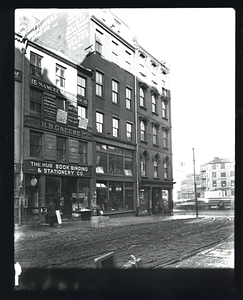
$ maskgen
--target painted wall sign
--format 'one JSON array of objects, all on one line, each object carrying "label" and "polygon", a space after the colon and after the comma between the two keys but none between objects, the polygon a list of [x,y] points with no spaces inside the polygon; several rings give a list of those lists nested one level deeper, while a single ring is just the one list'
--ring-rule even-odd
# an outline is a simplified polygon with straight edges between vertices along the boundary
[{"label": "painted wall sign", "polygon": [[66,125],[61,125],[54,122],[49,121],[38,118],[31,117],[29,116],[25,116],[24,119],[24,125],[26,126],[47,130],[53,132],[80,138],[82,138],[90,140],[92,139],[92,134],[84,130],[80,129],[75,129],[70,127]]},{"label": "painted wall sign", "polygon": [[16,69],[14,71],[14,79],[18,81],[22,82],[22,72]]},{"label": "painted wall sign", "polygon": [[90,177],[92,174],[92,167],[88,166],[84,166],[68,164],[58,163],[42,162],[31,160],[25,160],[24,163],[24,169],[25,173],[39,174],[48,175],[63,176],[84,177]]},{"label": "painted wall sign", "polygon": [[48,159],[52,160],[56,160],[56,136],[54,135],[49,134],[45,134],[45,158]]},{"label": "painted wall sign", "polygon": [[54,120],[56,119],[56,114],[57,110],[56,105],[56,96],[49,93],[44,93],[43,98],[43,105],[44,117],[47,118]]}]

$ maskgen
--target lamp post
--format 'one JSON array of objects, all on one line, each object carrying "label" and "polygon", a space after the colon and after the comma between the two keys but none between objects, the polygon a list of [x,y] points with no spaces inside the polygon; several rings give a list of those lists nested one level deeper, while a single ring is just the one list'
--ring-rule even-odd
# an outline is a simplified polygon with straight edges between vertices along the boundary
[{"label": "lamp post", "polygon": [[197,192],[196,183],[195,168],[195,159],[194,152],[194,148],[192,148],[193,150],[193,158],[194,174],[194,186],[195,200],[196,216],[197,217],[198,217],[198,213],[197,198]]}]

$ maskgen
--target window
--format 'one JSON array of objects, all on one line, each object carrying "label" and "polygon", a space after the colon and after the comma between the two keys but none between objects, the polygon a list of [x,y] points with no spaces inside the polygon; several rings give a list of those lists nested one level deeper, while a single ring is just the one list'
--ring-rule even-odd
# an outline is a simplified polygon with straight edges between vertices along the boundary
[{"label": "window", "polygon": [[145,141],[145,136],[146,130],[145,129],[146,127],[144,126],[146,126],[144,121],[142,119],[140,123],[141,137],[141,141]]},{"label": "window", "polygon": [[221,169],[225,169],[225,163],[221,163]]},{"label": "window", "polygon": [[30,52],[30,73],[31,75],[36,77],[41,78],[41,63],[42,57],[37,54],[36,54],[32,52]]},{"label": "window", "polygon": [[126,129],[127,139],[131,141],[132,139],[132,124],[130,123],[126,123]]},{"label": "window", "polygon": [[101,73],[100,72],[96,71],[96,95],[101,96],[99,97],[103,97],[103,76],[105,76]]},{"label": "window", "polygon": [[214,163],[212,166],[212,169],[216,169],[216,165]]},{"label": "window", "polygon": [[230,176],[234,176],[234,171],[230,171]]},{"label": "window", "polygon": [[117,118],[113,118],[112,120],[113,134],[114,137],[119,137],[119,120]]},{"label": "window", "polygon": [[86,97],[86,78],[83,77],[78,75],[77,89],[77,93],[82,96],[85,97]]},{"label": "window", "polygon": [[221,187],[226,187],[226,181],[221,181]]},{"label": "window", "polygon": [[216,180],[213,180],[213,187],[217,187],[217,183]]},{"label": "window", "polygon": [[126,108],[130,110],[131,110],[131,89],[127,88],[126,89]]},{"label": "window", "polygon": [[83,106],[79,105],[78,106],[78,118],[87,118],[87,108]]},{"label": "window", "polygon": [[235,186],[234,185],[235,180],[231,180],[231,186]]},{"label": "window", "polygon": [[157,160],[154,160],[153,167],[154,165],[154,178],[157,178],[158,176],[158,164]]},{"label": "window", "polygon": [[152,95],[152,113],[156,113],[156,99],[154,95]]},{"label": "window", "polygon": [[127,71],[130,71],[131,65],[131,54],[129,52],[125,51],[125,64],[126,62],[125,67]]},{"label": "window", "polygon": [[103,46],[103,33],[99,32],[101,31],[96,30],[95,35],[95,51],[101,54],[102,54]]},{"label": "window", "polygon": [[126,157],[124,158],[125,162],[124,174],[127,176],[132,176],[133,174],[133,159],[131,158]]},{"label": "window", "polygon": [[97,153],[96,156],[96,173],[107,173],[107,154],[105,153]]},{"label": "window", "polygon": [[163,118],[167,118],[167,105],[165,101],[162,101],[162,116]]},{"label": "window", "polygon": [[56,85],[59,87],[65,88],[65,70],[67,70],[63,67],[57,64],[56,65]]},{"label": "window", "polygon": [[79,163],[83,164],[87,164],[87,143],[83,142],[80,142],[79,140],[79,154],[78,152],[79,158]]},{"label": "window", "polygon": [[118,82],[114,80],[112,80],[112,102],[117,104],[118,102]]},{"label": "window", "polygon": [[212,172],[212,177],[216,177],[216,172]]},{"label": "window", "polygon": [[141,67],[144,67],[145,61],[145,55],[141,53],[140,52],[139,59],[139,63]]},{"label": "window", "polygon": [[68,110],[68,107],[65,99],[61,98],[58,98],[57,96],[56,101],[57,105],[57,109],[60,109],[66,111]]},{"label": "window", "polygon": [[158,130],[156,126],[153,126],[153,144],[156,145],[157,145],[157,134]]},{"label": "window", "polygon": [[168,134],[166,130],[163,130],[163,147],[168,148]]},{"label": "window", "polygon": [[168,160],[164,161],[164,178],[167,179],[168,177],[168,161],[166,161]]},{"label": "window", "polygon": [[118,64],[118,44],[113,41],[112,42],[112,61],[117,64]]},{"label": "window", "polygon": [[140,105],[141,107],[145,107],[145,96],[143,88],[140,87]]},{"label": "window", "polygon": [[42,97],[43,93],[41,91],[31,88],[30,89],[30,113],[39,116],[41,116],[42,104]]},{"label": "window", "polygon": [[41,158],[42,156],[42,134],[38,132],[32,131],[30,131],[30,157],[34,157]]},{"label": "window", "polygon": [[102,133],[103,133],[103,128],[104,118],[104,114],[97,112],[96,113],[96,126],[97,132]]},{"label": "window", "polygon": [[57,160],[60,161],[66,161],[66,140],[68,139],[61,137],[57,137]]},{"label": "window", "polygon": [[146,176],[146,158],[143,154],[143,156],[141,160],[141,176]]},{"label": "window", "polygon": [[221,177],[226,177],[226,172],[222,172],[221,175]]},{"label": "window", "polygon": [[121,156],[116,155],[112,154],[109,154],[109,172],[110,174],[123,175],[123,157]]}]

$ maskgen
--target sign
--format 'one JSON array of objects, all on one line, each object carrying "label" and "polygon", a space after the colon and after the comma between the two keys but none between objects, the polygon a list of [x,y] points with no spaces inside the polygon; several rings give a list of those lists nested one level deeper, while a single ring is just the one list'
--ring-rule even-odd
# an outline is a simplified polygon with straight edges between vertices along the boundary
[{"label": "sign", "polygon": [[37,179],[36,178],[32,178],[31,181],[31,186],[35,186],[37,183]]},{"label": "sign", "polygon": [[73,106],[74,105],[69,104],[68,109],[68,125],[75,126],[73,127],[78,127],[78,111],[77,107]]},{"label": "sign", "polygon": [[69,161],[72,162],[78,162],[78,140],[69,139]]},{"label": "sign", "polygon": [[57,110],[56,121],[64,124],[68,123],[67,122],[67,114],[69,114],[65,111],[60,109]]},{"label": "sign", "polygon": [[52,160],[56,160],[56,136],[54,135],[49,134],[45,134],[45,158],[48,159]]},{"label": "sign", "polygon": [[79,120],[79,122],[78,127],[83,129],[87,129],[88,121],[88,120],[89,119],[80,117]]},{"label": "sign", "polygon": [[75,129],[70,127],[66,125],[62,125],[58,124],[55,122],[44,120],[40,118],[28,116],[24,116],[24,125],[27,126],[46,130],[51,131],[55,133],[59,133],[75,137],[91,140],[92,136],[91,133],[81,129]]},{"label": "sign", "polygon": [[89,166],[84,166],[68,164],[63,164],[46,162],[42,162],[31,160],[25,160],[24,163],[24,167],[25,173],[39,174],[48,175],[61,176],[82,177],[90,177],[92,172],[92,168]]},{"label": "sign", "polygon": [[22,72],[16,69],[14,71],[14,79],[18,81],[22,82]]},{"label": "sign", "polygon": [[57,110],[56,105],[56,96],[53,95],[48,93],[44,93],[43,100],[43,104],[44,117],[47,118],[54,120],[56,119],[56,114]]},{"label": "sign", "polygon": [[55,211],[56,213],[58,224],[62,224],[61,215],[60,214],[60,210],[57,210]]}]

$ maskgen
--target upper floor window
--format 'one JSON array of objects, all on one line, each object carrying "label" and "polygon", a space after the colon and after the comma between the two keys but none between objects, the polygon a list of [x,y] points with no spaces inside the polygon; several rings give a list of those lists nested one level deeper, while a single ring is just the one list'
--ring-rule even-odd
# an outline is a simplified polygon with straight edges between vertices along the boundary
[{"label": "upper floor window", "polygon": [[57,160],[60,161],[66,161],[66,157],[67,153],[66,144],[67,139],[62,137],[57,137]]},{"label": "upper floor window", "polygon": [[130,110],[131,110],[131,89],[130,88],[126,88],[126,108]]},{"label": "upper floor window", "polygon": [[139,58],[139,62],[140,66],[144,67],[145,63],[145,55],[142,53],[140,53]]},{"label": "upper floor window", "polygon": [[113,134],[114,137],[119,137],[119,119],[115,118],[112,119]]},{"label": "upper floor window", "polygon": [[78,152],[79,158],[79,163],[83,164],[87,164],[87,143],[79,141],[79,154]]},{"label": "upper floor window", "polygon": [[125,51],[125,67],[127,71],[130,71],[131,65],[131,54],[127,51]]},{"label": "upper floor window", "polygon": [[163,147],[168,148],[168,132],[165,130],[163,130]]},{"label": "upper floor window", "polygon": [[147,168],[148,154],[146,150],[142,153],[141,160],[141,176],[146,176],[147,174]]},{"label": "upper floor window", "polygon": [[145,141],[146,129],[146,125],[144,121],[142,120],[141,119],[140,125],[141,137],[141,141]]},{"label": "upper floor window", "polygon": [[78,75],[77,89],[77,93],[82,96],[85,97],[86,97],[86,78],[83,77]]},{"label": "upper floor window", "polygon": [[157,160],[154,160],[153,164],[154,168],[154,178],[157,178],[158,176],[158,164]]},{"label": "upper floor window", "polygon": [[162,101],[162,116],[163,118],[167,118],[167,103],[164,101]]},{"label": "upper floor window", "polygon": [[59,87],[65,88],[65,71],[67,69],[57,64],[56,65],[56,85]]},{"label": "upper floor window", "polygon": [[102,33],[98,30],[96,30],[95,35],[95,51],[101,54],[102,54],[103,48],[103,33]]},{"label": "upper floor window", "polygon": [[66,111],[68,110],[68,107],[65,99],[57,97],[56,100],[57,105],[57,109],[60,109]]},{"label": "upper floor window", "polygon": [[104,114],[99,112],[96,112],[96,126],[97,132],[102,133],[103,133],[104,116]]},{"label": "upper floor window", "polygon": [[235,180],[231,180],[231,186],[234,186]]},{"label": "upper floor window", "polygon": [[118,82],[114,80],[112,80],[112,102],[117,104],[118,102]]},{"label": "upper floor window", "polygon": [[157,145],[157,144],[158,140],[157,142],[158,134],[158,130],[156,126],[153,126],[153,144],[156,145]]},{"label": "upper floor window", "polygon": [[225,163],[221,163],[221,169],[225,169]]},{"label": "upper floor window", "polygon": [[221,181],[221,187],[225,187],[226,185],[226,181]]},{"label": "upper floor window", "polygon": [[98,71],[96,71],[96,95],[101,96],[99,97],[103,97],[103,79],[104,75]]},{"label": "upper floor window", "polygon": [[113,41],[112,42],[112,61],[117,64],[118,64],[118,44]]},{"label": "upper floor window", "polygon": [[78,106],[78,118],[87,118],[87,108],[83,106],[79,105]]},{"label": "upper floor window", "polygon": [[37,116],[41,116],[42,106],[42,98],[43,94],[42,91],[36,89],[30,88],[30,113],[35,115]]},{"label": "upper floor window", "polygon": [[140,87],[139,91],[140,93],[140,105],[141,107],[145,107],[145,94],[143,88]]},{"label": "upper floor window", "polygon": [[216,177],[216,172],[212,172],[212,177]]},{"label": "upper floor window", "polygon": [[156,103],[156,99],[154,95],[152,95],[152,113],[156,113],[157,112]]},{"label": "upper floor window", "polygon": [[42,57],[39,55],[35,53],[31,52],[30,53],[30,74],[33,76],[41,78],[41,63]]},{"label": "upper floor window", "polygon": [[168,169],[169,163],[169,158],[167,155],[166,158],[164,160],[164,177],[165,179],[169,178],[169,167]]},{"label": "upper floor window", "polygon": [[216,180],[213,180],[212,183],[213,183],[213,187],[217,187],[217,183]]},{"label": "upper floor window", "polygon": [[214,163],[212,166],[212,169],[216,169],[216,165]]},{"label": "upper floor window", "polygon": [[42,156],[42,133],[37,132],[33,131],[30,131],[30,157],[34,157],[41,158]]},{"label": "upper floor window", "polygon": [[226,177],[226,172],[222,172],[221,175],[221,177]]},{"label": "upper floor window", "polygon": [[128,140],[132,140],[132,124],[127,122],[126,125],[126,130],[127,138]]},{"label": "upper floor window", "polygon": [[234,176],[234,171],[230,171],[230,176]]}]

